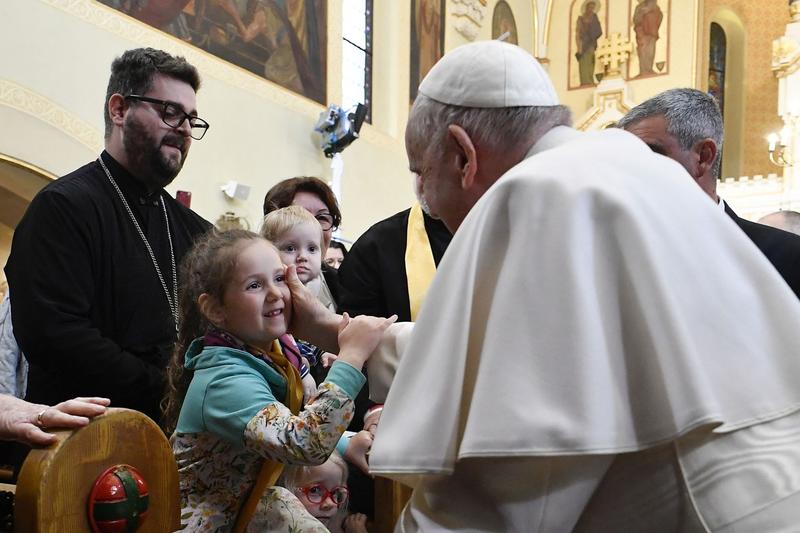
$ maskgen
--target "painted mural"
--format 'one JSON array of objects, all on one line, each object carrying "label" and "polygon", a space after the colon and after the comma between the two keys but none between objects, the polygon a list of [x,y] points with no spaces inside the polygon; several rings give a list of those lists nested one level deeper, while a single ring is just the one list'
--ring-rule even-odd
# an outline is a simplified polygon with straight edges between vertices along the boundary
[{"label": "painted mural", "polygon": [[661,75],[668,73],[669,27],[669,14],[670,0],[629,0],[629,37],[635,48],[628,64],[628,79]]},{"label": "painted mural", "polygon": [[596,59],[596,53],[598,40],[605,35],[608,22],[608,10],[605,0],[573,0],[570,13],[570,27],[569,82],[567,86],[571,89],[595,86],[599,81],[597,74],[599,70]]},{"label": "painted mural", "polygon": [[411,0],[411,28],[410,51],[410,99],[412,103],[416,96],[419,84],[430,69],[442,56],[444,52],[444,32],[445,0]]},{"label": "painted mural", "polygon": [[492,19],[492,39],[497,39],[501,38],[505,42],[517,45],[518,41],[517,29],[513,13],[508,3],[503,0],[499,0],[495,6]]},{"label": "painted mural", "polygon": [[326,104],[327,16],[327,0],[99,0],[100,2],[260,76],[322,104]]}]

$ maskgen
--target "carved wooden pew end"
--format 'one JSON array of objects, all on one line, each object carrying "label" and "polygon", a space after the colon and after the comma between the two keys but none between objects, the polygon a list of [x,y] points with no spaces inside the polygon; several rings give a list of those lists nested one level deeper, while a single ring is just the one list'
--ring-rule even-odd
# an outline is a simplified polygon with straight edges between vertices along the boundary
[{"label": "carved wooden pew end", "polygon": [[137,532],[161,532],[174,531],[180,527],[180,511],[177,467],[167,439],[161,430],[150,418],[136,411],[111,407],[107,413],[92,420],[86,427],[76,430],[56,431],[58,442],[46,448],[34,448],[23,464],[16,487],[14,521],[16,531],[25,532],[104,531],[109,526],[138,526]]}]

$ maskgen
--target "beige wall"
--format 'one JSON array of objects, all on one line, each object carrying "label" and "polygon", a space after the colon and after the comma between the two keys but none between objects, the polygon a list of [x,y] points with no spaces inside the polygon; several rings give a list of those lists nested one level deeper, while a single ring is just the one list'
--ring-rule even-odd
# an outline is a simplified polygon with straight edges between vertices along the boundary
[{"label": "beige wall", "polygon": [[[535,45],[536,31],[535,24],[536,18],[536,0],[506,0],[510,7],[514,16],[520,46],[533,54]],[[447,12],[445,40],[445,50],[448,51],[461,45],[472,42],[456,30],[454,17],[452,13],[453,4],[447,1]],[[488,40],[492,38],[492,17],[498,0],[487,0],[484,12],[485,16],[479,29],[475,41]]]},{"label": "beige wall", "polygon": [[[213,222],[223,211],[235,211],[257,226],[264,192],[281,178],[305,173],[330,178],[329,160],[323,157],[311,129],[323,107],[90,0],[3,0],[0,4],[0,49],[14,52],[0,55],[0,152],[60,175],[94,158],[102,146],[102,105],[110,61],[127,48],[144,45],[159,47],[183,55],[199,67],[205,81],[198,97],[199,110],[213,125],[207,138],[195,144],[183,172],[170,189],[191,190],[194,209]],[[729,75],[728,84],[741,82],[739,115],[726,116],[727,128],[741,130],[741,138],[729,135],[726,167],[742,175],[769,171],[763,136],[781,125],[776,113],[777,85],[768,69],[772,39],[782,34],[788,16],[784,0],[671,0],[668,75],[629,81],[631,98],[637,103],[668,87],[705,85],[709,21],[739,18],[744,29],[742,75]],[[345,176],[343,185],[344,237],[355,238],[372,223],[408,206],[413,198],[402,138],[408,111],[408,93],[410,0],[374,1],[373,123],[362,128],[362,137],[344,152]],[[562,101],[579,117],[592,105],[592,89],[567,90],[567,65],[571,0],[507,0],[515,15],[520,45],[530,51],[537,49],[549,62],[549,71]],[[328,102],[340,100],[341,0],[329,0]],[[607,32],[629,33],[628,1],[612,1]],[[251,197],[245,203],[227,201],[218,188],[230,179],[252,186]],[[453,2],[447,2],[445,49],[450,50],[469,41],[454,29]],[[491,16],[497,0],[488,0],[477,40],[491,37]],[[728,88],[728,103],[736,102],[736,87]],[[536,29],[547,28],[546,38]]]},{"label": "beige wall", "polygon": [[[204,84],[198,95],[198,110],[213,125],[207,137],[193,145],[184,169],[169,190],[191,190],[193,209],[211,221],[230,209],[247,218],[254,227],[260,221],[262,198],[267,189],[282,178],[306,174],[330,179],[330,161],[323,156],[312,128],[324,107],[90,0],[3,0],[0,4],[0,70],[0,152],[60,175],[94,158],[102,147],[102,109],[110,62],[129,47],[152,46],[183,55],[200,69]],[[407,114],[408,50],[409,2],[377,2],[375,7],[374,82],[373,125],[363,125],[361,138],[344,151],[345,173],[343,187],[344,237],[355,238],[374,222],[406,207],[414,200],[402,138]],[[329,2],[328,102],[340,101],[341,1]],[[247,202],[227,201],[219,187],[230,179],[253,187]]]},{"label": "beige wall", "polygon": [[738,27],[744,28],[744,54],[742,58],[734,57],[729,49],[726,63],[731,64],[741,58],[743,73],[738,76],[729,72],[726,82],[726,100],[730,92],[735,99],[739,95],[740,106],[725,110],[726,129],[732,127],[740,130],[741,142],[734,148],[741,161],[730,164],[730,171],[725,172],[726,176],[765,174],[778,170],[768,159],[766,135],[783,127],[777,113],[778,85],[770,70],[772,41],[782,35],[789,20],[787,3],[783,0],[705,0],[703,9],[701,42],[699,47],[700,59],[699,84],[703,89],[707,88],[708,49],[709,29],[711,21],[719,22],[727,32]]}]

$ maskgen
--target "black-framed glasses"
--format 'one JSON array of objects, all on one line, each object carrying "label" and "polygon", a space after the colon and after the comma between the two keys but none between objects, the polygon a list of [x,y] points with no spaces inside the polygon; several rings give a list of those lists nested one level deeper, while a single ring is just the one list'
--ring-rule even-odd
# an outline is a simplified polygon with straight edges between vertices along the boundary
[{"label": "black-framed glasses", "polygon": [[338,508],[346,503],[349,495],[349,491],[347,487],[342,485],[333,487],[329,490],[325,488],[322,484],[318,483],[307,486],[301,487],[299,489],[311,503],[320,504],[329,498]]},{"label": "black-framed glasses", "polygon": [[328,213],[319,213],[313,216],[319,223],[323,231],[327,231],[332,229],[333,227],[334,220],[332,215]]},{"label": "black-framed glasses", "polygon": [[162,121],[171,128],[180,128],[183,123],[188,120],[191,129],[190,136],[194,139],[198,140],[202,139],[210,126],[208,122],[196,116],[190,115],[183,110],[179,105],[173,102],[133,94],[125,97],[127,99],[146,102],[153,104],[162,106],[161,113]]}]

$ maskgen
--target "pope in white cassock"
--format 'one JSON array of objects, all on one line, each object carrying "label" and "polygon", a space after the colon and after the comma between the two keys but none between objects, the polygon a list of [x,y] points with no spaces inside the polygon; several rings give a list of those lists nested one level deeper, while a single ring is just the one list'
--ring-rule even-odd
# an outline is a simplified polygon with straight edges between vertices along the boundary
[{"label": "pope in white cassock", "polygon": [[[395,531],[671,531],[798,531],[800,511],[800,303],[767,260],[728,217],[707,200],[678,163],[651,152],[645,144],[624,130],[577,133],[542,67],[522,48],[493,41],[463,45],[444,56],[423,80],[409,118],[406,141],[411,169],[421,176],[423,200],[456,234],[437,271],[416,324],[394,324],[369,364],[370,385],[377,401],[389,391],[370,457],[370,472],[408,483],[415,489]],[[330,345],[338,320],[310,303],[290,273],[303,337]]]}]

